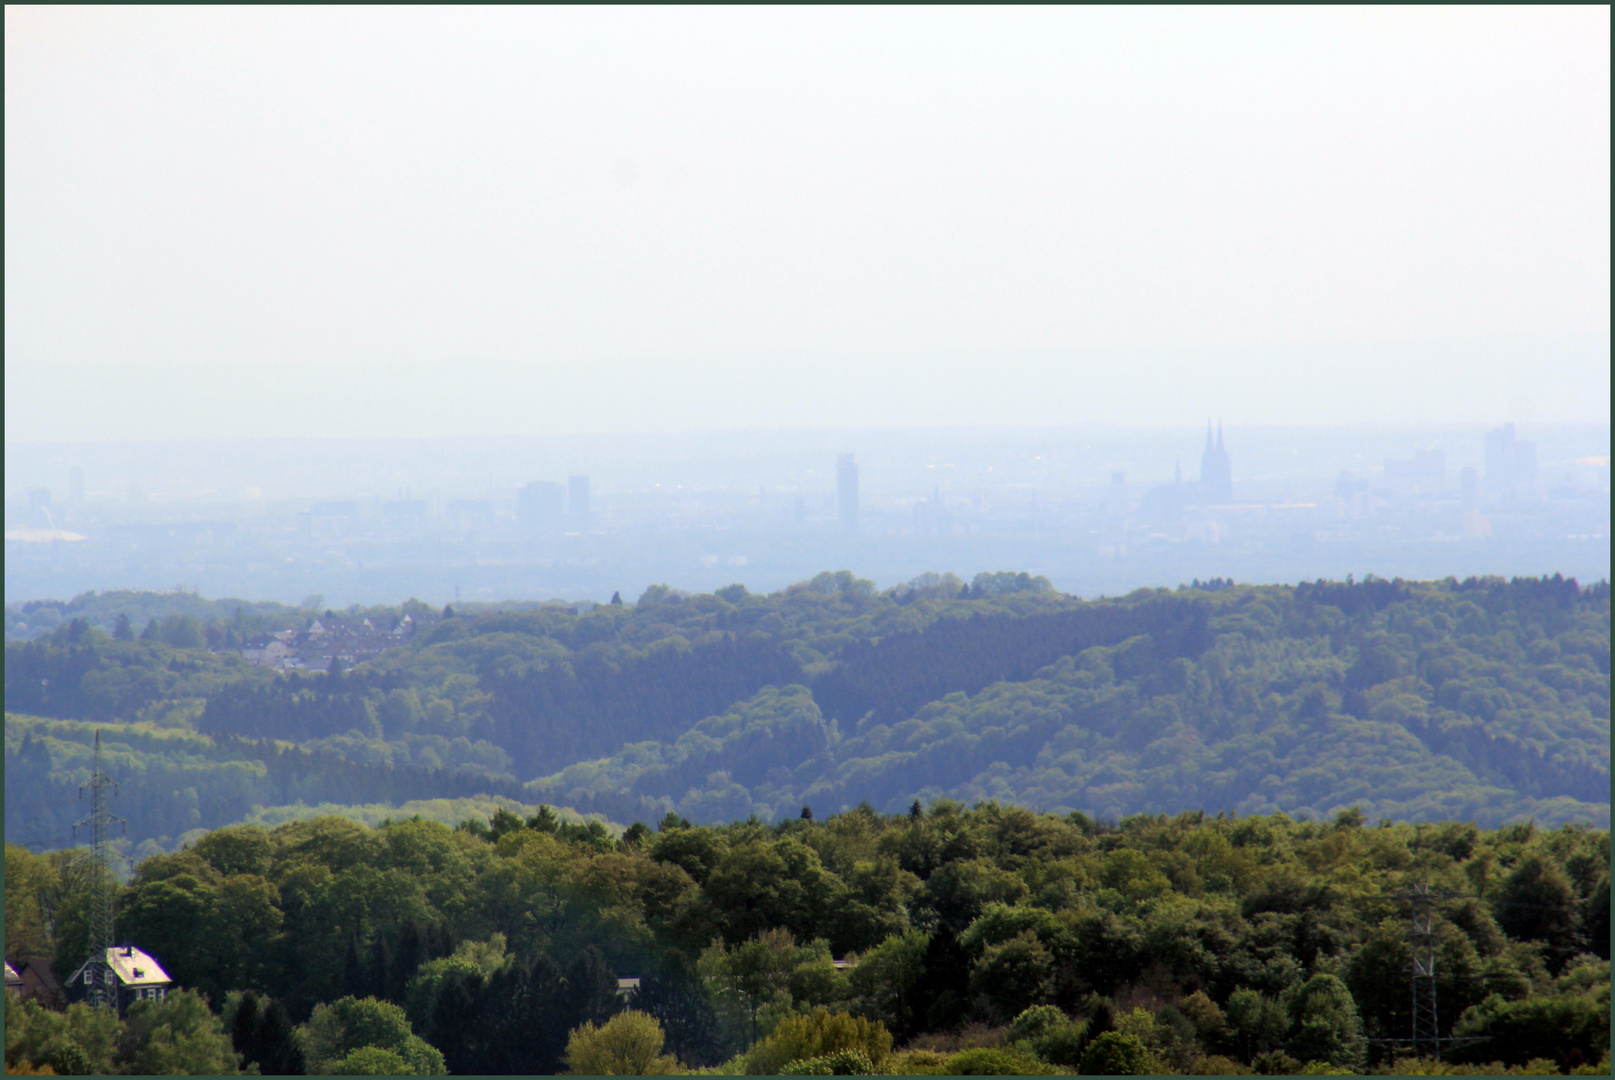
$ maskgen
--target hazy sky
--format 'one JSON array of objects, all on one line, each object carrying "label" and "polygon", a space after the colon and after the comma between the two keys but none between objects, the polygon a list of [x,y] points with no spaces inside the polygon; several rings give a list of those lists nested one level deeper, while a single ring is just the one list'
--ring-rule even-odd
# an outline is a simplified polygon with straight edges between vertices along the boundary
[{"label": "hazy sky", "polygon": [[[1184,424],[1213,411],[1245,423],[1609,419],[1610,9],[482,9],[5,9],[7,439],[322,433],[345,414],[354,434],[406,434],[433,417],[433,434],[722,426],[1094,421]],[[103,376],[79,364],[178,366]]]}]

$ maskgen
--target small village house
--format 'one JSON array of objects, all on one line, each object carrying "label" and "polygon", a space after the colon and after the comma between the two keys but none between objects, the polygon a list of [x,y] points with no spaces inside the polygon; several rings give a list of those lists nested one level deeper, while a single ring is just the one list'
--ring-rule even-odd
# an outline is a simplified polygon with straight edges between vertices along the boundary
[{"label": "small village house", "polygon": [[[113,989],[113,1005],[121,1017],[134,1001],[145,999],[162,1001],[173,982],[154,958],[134,946],[124,945],[106,949],[106,964],[110,970]],[[91,962],[87,961],[68,978],[68,985],[77,995],[88,994]]]},{"label": "small village house", "polygon": [[34,999],[51,1008],[61,1007],[65,1000],[61,985],[51,971],[48,964],[40,961],[25,961],[20,959],[14,963],[6,961],[6,987],[15,991],[23,1000]]}]

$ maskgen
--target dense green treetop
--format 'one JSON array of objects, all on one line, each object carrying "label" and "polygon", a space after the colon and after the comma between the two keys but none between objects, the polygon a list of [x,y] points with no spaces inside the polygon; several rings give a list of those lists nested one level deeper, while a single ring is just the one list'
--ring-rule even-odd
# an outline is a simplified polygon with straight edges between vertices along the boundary
[{"label": "dense green treetop", "polygon": [[[896,813],[918,798],[991,799],[1112,818],[1193,808],[1325,818],[1352,804],[1374,818],[1608,823],[1609,589],[1556,579],[1330,583],[1151,590],[1089,603],[1001,574],[969,585],[933,574],[884,593],[843,570],[765,597],[735,587],[696,597],[653,586],[635,604],[464,611],[447,620],[423,613],[409,642],[342,673],[278,673],[245,664],[236,652],[170,644],[159,634],[119,641],[78,620],[39,640],[6,645],[8,836],[50,844],[74,821],[73,792],[86,775],[94,724],[115,724],[112,767],[128,785],[133,836],[172,845],[188,831],[248,819],[261,807],[497,796],[528,805],[549,802],[622,823],[676,813],[697,822],[835,812],[863,803]],[[246,617],[233,613],[196,631],[208,640],[227,638]]]},{"label": "dense green treetop", "polygon": [[[801,1071],[792,1065],[854,1052],[903,1072],[939,1063],[925,1053],[987,1046],[950,1040],[974,1023],[998,1033],[980,1067],[1040,1062],[1035,1071],[1114,1059],[1144,1071],[1199,1071],[1211,1057],[1267,1068],[1318,1061],[1336,1069],[1386,1062],[1384,1039],[1408,1030],[1408,889],[1425,884],[1445,896],[1433,910],[1442,1031],[1486,1036],[1463,1054],[1520,1066],[1545,1057],[1561,1068],[1596,1064],[1608,1050],[1608,831],[1572,826],[1371,823],[1351,809],[1326,822],[1299,822],[1281,815],[1137,815],[1112,826],[1078,813],[1056,816],[989,802],[970,808],[944,800],[893,816],[863,808],[823,817],[694,826],[674,816],[612,836],[543,812],[450,826],[414,819],[367,827],[336,817],[211,831],[181,851],[143,859],[119,895],[118,933],[156,955],[174,978],[224,1011],[237,1052],[281,1060],[290,1022],[301,1023],[294,1045],[314,1069],[359,1071],[394,1055],[415,1072],[559,1072],[569,1052],[640,1057],[662,1069],[731,1061],[737,1071]],[[84,958],[86,887],[63,852],[41,856],[7,845],[7,936],[32,937],[66,971]],[[120,1061],[179,1052],[187,1031],[207,1033],[221,1071],[216,1024],[194,1008],[152,1015]],[[73,1039],[99,1054],[95,1037],[45,1026],[19,1055],[38,1063]],[[659,1050],[647,1024],[606,1024],[625,1005],[654,1017],[664,1041]],[[288,1010],[278,1028],[241,1011],[248,990],[261,1017]],[[616,992],[622,975],[644,980],[628,1000]]]}]

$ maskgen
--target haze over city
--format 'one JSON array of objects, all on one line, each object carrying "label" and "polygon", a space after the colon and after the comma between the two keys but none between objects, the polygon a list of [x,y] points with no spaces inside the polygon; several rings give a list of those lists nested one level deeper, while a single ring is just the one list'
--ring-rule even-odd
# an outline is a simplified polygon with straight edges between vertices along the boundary
[{"label": "haze over city", "polygon": [[[80,9],[7,8],[6,601],[119,587],[192,589],[271,600],[592,599],[647,586],[779,588],[827,567],[853,566],[885,587],[926,571],[1028,570],[1085,595],[1225,574],[1262,581],[1353,574],[1608,573],[1608,9],[793,11]],[[1223,426],[1232,470],[1224,490],[1201,485],[1205,425]],[[1508,423],[1532,460],[1518,478],[1484,447]],[[848,525],[836,476],[838,455],[853,454],[857,520]],[[531,506],[561,496],[553,522]]]}]

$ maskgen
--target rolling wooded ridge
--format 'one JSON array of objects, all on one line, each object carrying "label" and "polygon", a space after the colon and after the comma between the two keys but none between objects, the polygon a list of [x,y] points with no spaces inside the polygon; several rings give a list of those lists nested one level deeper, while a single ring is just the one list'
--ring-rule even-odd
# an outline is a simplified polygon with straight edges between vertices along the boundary
[{"label": "rolling wooded ridge", "polygon": [[[276,817],[279,807],[501,797],[511,806],[560,805],[622,825],[675,813],[699,823],[844,811],[860,804],[899,813],[914,799],[998,800],[1052,812],[1079,810],[1106,819],[1195,809],[1325,819],[1349,805],[1376,819],[1609,824],[1609,587],[1548,579],[1194,586],[1089,602],[1059,595],[1024,575],[928,576],[882,594],[844,570],[765,597],[736,586],[697,597],[654,586],[635,604],[425,613],[408,641],[346,671],[280,672],[247,664],[231,646],[256,631],[250,611],[189,628],[177,614],[140,637],[117,641],[79,619],[43,639],[6,645],[7,836],[48,846],[64,844],[95,730],[101,730],[135,843],[171,848],[190,830]],[[345,617],[397,621],[401,609],[355,609]],[[216,643],[175,647],[161,639]]]}]

